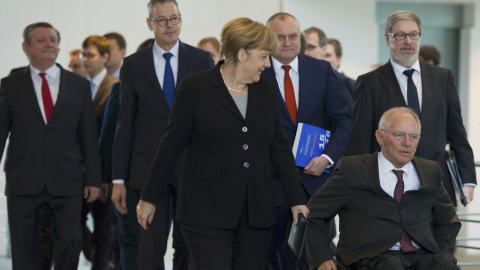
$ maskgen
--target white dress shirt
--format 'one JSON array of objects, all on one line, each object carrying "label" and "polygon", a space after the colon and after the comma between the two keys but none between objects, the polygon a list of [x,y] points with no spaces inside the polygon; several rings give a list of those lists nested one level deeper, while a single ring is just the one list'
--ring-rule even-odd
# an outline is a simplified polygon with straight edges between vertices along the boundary
[{"label": "white dress shirt", "polygon": [[[154,43],[153,49],[154,65],[156,74],[161,87],[163,88],[166,59],[163,55],[166,51],[159,46],[155,41]],[[174,78],[175,86],[177,81],[179,50],[179,42],[177,39],[177,43],[173,46],[169,52],[173,55],[170,59],[170,63],[172,70]]]},{"label": "white dress shirt", "polygon": [[408,78],[405,74],[402,73],[406,70],[413,69],[416,71],[412,74],[412,79],[417,89],[418,98],[420,109],[422,109],[422,89],[421,72],[420,68],[419,61],[417,58],[417,60],[411,68],[406,68],[398,64],[391,60],[390,61],[392,65],[395,74],[401,90],[405,100],[408,106],[407,92]]},{"label": "white dress shirt", "polygon": [[[401,168],[395,168],[393,164],[388,160],[384,156],[382,152],[378,152],[378,158],[379,176],[381,188],[389,195],[393,198],[394,194],[395,187],[398,180],[397,176],[394,174],[392,170],[397,169],[401,169],[403,172],[404,189],[404,193],[411,190],[418,190],[421,186],[420,180],[418,175],[411,161],[405,165]],[[400,250],[400,243],[398,242],[389,250]],[[412,239],[413,245],[419,249],[420,249],[419,245]]]},{"label": "white dress shirt", "polygon": [[[59,91],[60,81],[60,68],[55,64],[49,68],[45,71],[46,75],[45,77],[48,83],[53,104],[55,106],[57,99]],[[41,88],[42,90],[42,79],[40,75],[41,71],[30,65],[30,71],[35,93],[44,121],[47,123],[43,102],[42,93]]]}]

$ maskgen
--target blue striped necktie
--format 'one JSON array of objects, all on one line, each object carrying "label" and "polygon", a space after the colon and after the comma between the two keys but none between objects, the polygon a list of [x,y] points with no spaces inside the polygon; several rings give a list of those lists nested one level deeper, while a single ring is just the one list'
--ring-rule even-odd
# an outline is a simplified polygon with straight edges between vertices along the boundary
[{"label": "blue striped necktie", "polygon": [[170,58],[173,56],[171,53],[167,52],[163,54],[163,56],[166,60],[163,85],[163,90],[169,109],[171,109],[173,103],[175,86],[173,73],[170,62]]}]

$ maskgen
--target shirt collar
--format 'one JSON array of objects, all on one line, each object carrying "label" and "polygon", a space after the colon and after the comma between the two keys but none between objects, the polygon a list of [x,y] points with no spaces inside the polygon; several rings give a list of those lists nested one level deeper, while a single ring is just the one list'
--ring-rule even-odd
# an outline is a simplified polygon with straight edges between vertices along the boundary
[{"label": "shirt collar", "polygon": [[391,172],[392,170],[397,169],[401,169],[407,176],[407,178],[410,174],[412,169],[413,169],[413,165],[411,161],[406,164],[401,168],[397,168],[387,159],[386,158],[380,150],[378,153],[379,174],[380,175],[385,175]]},{"label": "shirt collar", "polygon": [[[53,79],[57,79],[60,75],[60,68],[56,65],[55,64],[53,65],[45,71],[46,75],[51,78]],[[41,73],[41,71],[31,65],[30,66],[30,70],[32,77],[36,77],[36,76],[40,77],[39,73]]]},{"label": "shirt collar", "polygon": [[400,74],[401,74],[406,70],[413,69],[418,72],[421,73],[420,66],[418,58],[411,68],[407,68],[400,65],[401,64],[396,63],[390,59],[390,61],[395,72],[395,73]]},{"label": "shirt collar", "polygon": [[[163,54],[168,51],[166,51],[162,48],[154,41],[153,49],[153,53],[156,59],[160,59],[160,57],[163,57]],[[179,51],[179,40],[177,40],[176,44],[173,46],[169,52],[174,56],[172,57],[177,57],[178,59]]]},{"label": "shirt collar", "polygon": [[88,79],[92,81],[95,87],[99,87],[102,82],[107,74],[107,71],[104,67],[104,69],[92,79],[93,78],[88,77]]},{"label": "shirt collar", "polygon": [[[276,74],[279,74],[279,70],[281,69],[283,70],[282,66],[284,65],[281,63],[276,59],[272,56],[272,65]],[[298,56],[294,58],[294,60],[288,64],[294,72],[298,74]]]}]

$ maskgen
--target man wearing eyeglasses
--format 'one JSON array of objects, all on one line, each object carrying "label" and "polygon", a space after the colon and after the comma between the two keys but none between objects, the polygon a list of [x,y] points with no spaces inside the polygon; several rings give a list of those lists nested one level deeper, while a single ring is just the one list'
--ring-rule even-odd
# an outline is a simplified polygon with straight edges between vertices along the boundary
[{"label": "man wearing eyeglasses", "polygon": [[[143,230],[137,222],[136,209],[145,180],[158,146],[164,134],[175,92],[175,86],[179,84],[183,78],[193,73],[212,68],[214,65],[209,53],[179,41],[182,20],[176,0],[151,0],[148,4],[148,17],[146,21],[148,28],[154,33],[155,41],[149,46],[125,58],[120,74],[121,99],[116,132],[113,148],[112,169],[113,188],[112,199],[117,209],[122,215],[123,229],[125,234],[124,245],[127,269],[164,269],[164,255],[166,251],[168,235],[172,218],[175,214],[177,190],[183,159],[177,163],[175,176],[169,180],[169,195],[161,203],[156,205],[155,219],[148,226],[147,230]],[[188,269],[189,254],[178,224],[174,221],[173,225],[174,269]]]},{"label": "man wearing eyeglasses", "polygon": [[472,202],[476,183],[476,176],[472,150],[468,142],[461,114],[460,103],[451,70],[430,65],[418,59],[421,37],[422,26],[420,18],[414,13],[407,11],[397,11],[388,17],[385,26],[385,37],[386,43],[390,50],[390,60],[384,65],[373,71],[359,77],[357,81],[353,116],[355,123],[347,151],[347,155],[371,153],[378,149],[378,144],[375,138],[375,131],[382,113],[390,108],[400,106],[408,106],[417,113],[422,121],[423,132],[415,155],[423,158],[437,161],[443,172],[443,183],[452,202],[456,206],[456,199],[449,172],[445,162],[445,145],[449,142],[457,158],[460,173],[464,184],[463,189],[468,203]]},{"label": "man wearing eyeglasses", "polygon": [[338,214],[342,230],[338,244],[337,262],[341,269],[378,269],[398,270],[413,269],[417,270],[432,269],[457,269],[456,260],[453,255],[455,240],[461,226],[452,204],[442,183],[442,171],[437,162],[414,157],[421,135],[421,126],[419,118],[411,109],[404,107],[395,107],[385,112],[378,123],[379,128],[375,132],[375,137],[380,147],[380,151],[375,153],[341,158],[330,179],[311,199],[308,204],[310,211],[308,218],[309,222],[305,239],[311,267],[318,270],[328,270],[337,269],[329,250],[327,222]]},{"label": "man wearing eyeglasses", "polygon": [[[307,200],[323,185],[330,175],[324,171],[334,165],[344,153],[349,137],[352,126],[351,113],[351,108],[345,98],[339,93],[340,85],[328,62],[300,54],[300,28],[297,19],[290,14],[281,12],[273,15],[267,22],[267,26],[277,35],[279,46],[277,51],[273,52],[271,58],[272,66],[265,69],[262,75],[273,81],[277,86],[282,122],[285,133],[292,147],[296,134],[298,123],[305,123],[326,129],[332,132],[329,142],[321,156],[316,157],[304,168],[299,168],[299,174],[301,178]],[[277,203],[277,220],[272,233],[267,269],[277,270],[282,269],[282,260],[286,239],[288,224],[291,224],[291,214],[277,180],[275,178],[274,185]],[[308,269],[308,264],[304,255],[298,261],[291,264],[285,265],[283,269]]]}]

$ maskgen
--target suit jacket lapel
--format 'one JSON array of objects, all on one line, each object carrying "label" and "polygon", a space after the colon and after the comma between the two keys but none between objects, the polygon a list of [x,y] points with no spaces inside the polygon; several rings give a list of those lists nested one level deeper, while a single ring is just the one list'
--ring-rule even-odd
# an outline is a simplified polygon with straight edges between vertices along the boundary
[{"label": "suit jacket lapel", "polygon": [[422,102],[420,119],[423,120],[423,115],[435,115],[435,108],[438,108],[436,101],[438,99],[438,95],[436,95],[435,90],[434,75],[432,72],[432,66],[421,61],[420,62],[421,75],[422,89]]},{"label": "suit jacket lapel", "polygon": [[315,69],[310,68],[310,61],[300,55],[298,57],[298,62],[299,68],[298,72],[299,76],[299,98],[297,112],[298,110],[297,122],[302,122],[308,117],[304,114],[308,114],[308,108],[305,108],[305,104],[307,104],[307,101],[310,96],[310,92],[313,91],[314,87],[311,80],[308,78],[313,78],[313,76],[319,76],[319,74],[309,74]]},{"label": "suit jacket lapel", "polygon": [[49,122],[50,122],[55,119],[55,116],[60,109],[60,108],[68,95],[68,88],[66,87],[67,83],[67,71],[63,69],[60,65],[57,64],[61,71],[60,74],[60,81],[59,90],[56,102],[53,109]]},{"label": "suit jacket lapel", "polygon": [[109,90],[107,86],[109,80],[108,73],[104,78],[101,84],[98,89],[98,90],[93,99],[94,109],[97,110],[98,106],[104,101],[108,98],[108,94]]},{"label": "suit jacket lapel", "polygon": [[160,98],[162,103],[163,103],[165,108],[169,108],[167,103],[163,92],[161,88],[160,83],[156,74],[154,62],[153,48],[154,44],[154,40],[149,47],[147,49],[143,50],[143,59],[142,63],[143,63],[144,72],[151,83],[153,88]]},{"label": "suit jacket lapel", "polygon": [[186,71],[186,69],[184,67],[189,65],[189,61],[185,44],[180,41],[179,42],[179,46],[178,65],[177,78],[176,82],[176,86],[187,76]]},{"label": "suit jacket lapel", "polygon": [[[215,67],[212,74],[213,74],[211,83],[213,87],[212,88],[212,93],[218,101],[224,105],[227,109],[229,111],[242,121],[246,121],[242,115],[239,110],[230,94],[223,81],[220,73],[220,69],[221,63]],[[251,99],[252,98],[248,97],[247,110],[247,116],[249,115],[248,111],[251,106],[250,103]],[[249,86],[249,95],[255,91],[250,91],[252,89],[250,84]]]},{"label": "suit jacket lapel", "polygon": [[26,93],[25,98],[27,102],[29,102],[33,103],[33,106],[35,113],[39,118],[39,120],[45,123],[41,111],[44,108],[40,108],[39,103],[37,97],[35,93],[35,90],[31,76],[31,72],[29,67],[25,70],[23,75],[22,73],[22,77],[19,81],[20,85],[19,89],[29,89]]},{"label": "suit jacket lapel", "polygon": [[425,167],[419,166],[417,158],[415,156],[413,160],[412,159],[412,164],[413,164],[418,175],[421,185],[420,189],[411,191],[408,191],[413,193],[422,192],[423,192],[430,189],[434,189],[436,188],[431,185],[432,182],[427,180],[432,177],[431,176],[431,172],[428,171],[423,168]]},{"label": "suit jacket lapel", "polygon": [[379,172],[377,154],[379,152],[374,152],[376,153],[371,154],[369,158],[364,160],[362,165],[361,166],[364,178],[367,184],[373,192],[379,196],[387,199],[391,199],[393,200],[394,199],[390,196],[381,188],[379,176]]},{"label": "suit jacket lapel", "polygon": [[407,105],[396,76],[390,61],[389,60],[386,64],[381,67],[380,67],[382,75],[380,77],[385,89],[390,95],[396,106],[401,107],[399,106],[407,107]]}]

